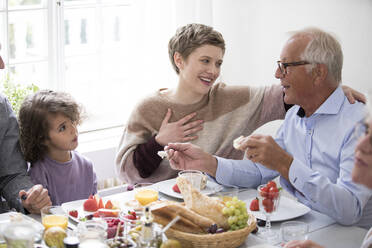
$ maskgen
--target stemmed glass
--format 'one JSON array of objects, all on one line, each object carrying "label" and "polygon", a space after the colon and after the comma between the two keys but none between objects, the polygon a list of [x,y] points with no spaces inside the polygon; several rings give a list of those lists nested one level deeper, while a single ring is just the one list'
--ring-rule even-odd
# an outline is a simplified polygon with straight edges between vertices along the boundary
[{"label": "stemmed glass", "polygon": [[270,218],[272,213],[275,212],[278,207],[280,198],[280,194],[281,192],[277,189],[276,185],[272,187],[269,183],[265,185],[261,185],[257,188],[258,192],[259,205],[260,211],[264,214],[266,218],[266,222],[265,229],[258,232],[258,236],[264,239],[270,240],[277,239],[279,235],[275,232],[271,230],[271,222]]}]

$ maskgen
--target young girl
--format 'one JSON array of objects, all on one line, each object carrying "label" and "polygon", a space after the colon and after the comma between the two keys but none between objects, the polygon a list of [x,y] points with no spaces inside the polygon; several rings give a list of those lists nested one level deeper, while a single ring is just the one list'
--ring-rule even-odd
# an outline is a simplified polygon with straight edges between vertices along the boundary
[{"label": "young girl", "polygon": [[29,172],[32,180],[36,184],[41,184],[48,189],[51,200],[53,205],[59,205],[65,202],[88,198],[90,194],[95,194],[97,190],[97,183],[96,178],[91,161],[74,151],[78,144],[78,135],[77,126],[81,121],[81,108],[70,95],[66,93],[43,90],[27,97],[22,104],[19,114],[20,134],[20,141],[25,160],[31,163],[31,168]]}]

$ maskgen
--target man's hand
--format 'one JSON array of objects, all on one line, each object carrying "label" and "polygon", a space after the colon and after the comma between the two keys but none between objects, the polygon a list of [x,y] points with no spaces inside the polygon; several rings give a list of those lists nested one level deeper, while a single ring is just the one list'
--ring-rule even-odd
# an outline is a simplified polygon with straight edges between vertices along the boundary
[{"label": "man's hand", "polygon": [[288,175],[290,166],[294,158],[291,156],[277,144],[273,138],[269,136],[255,134],[245,138],[239,143],[241,144],[239,148],[241,150],[246,150],[246,157],[253,162],[262,164],[263,165],[270,169],[278,171],[282,176],[288,180]]},{"label": "man's hand", "polygon": [[160,145],[164,146],[172,142],[186,142],[197,139],[199,137],[195,135],[192,135],[203,129],[203,120],[198,120],[189,122],[194,116],[195,118],[196,113],[192,113],[173,123],[169,123],[172,113],[171,109],[168,109],[167,113],[165,117],[162,122],[159,132],[156,136],[155,139]]},{"label": "man's hand", "polygon": [[361,102],[365,104],[366,103],[366,99],[365,95],[347,86],[343,85],[342,88],[344,92],[344,93],[348,100],[351,104],[355,103],[355,101],[357,101]]},{"label": "man's hand", "polygon": [[50,198],[48,194],[48,190],[42,187],[44,186],[40,185],[35,185],[26,192],[26,191],[22,190],[19,192],[19,196],[22,200],[22,204],[24,208],[28,210],[31,213],[36,214],[40,213],[40,209],[44,207],[45,206],[50,206],[51,202]]},{"label": "man's hand", "polygon": [[301,240],[303,241],[298,240],[294,240],[289,242],[284,245],[284,248],[324,248],[324,247],[319,245],[316,243],[310,240]]},{"label": "man's hand", "polygon": [[216,176],[217,164],[217,160],[211,155],[203,151],[200,147],[193,145],[189,143],[171,143],[163,149],[167,152],[169,159],[171,167],[176,170],[197,170],[205,172],[212,176]]}]

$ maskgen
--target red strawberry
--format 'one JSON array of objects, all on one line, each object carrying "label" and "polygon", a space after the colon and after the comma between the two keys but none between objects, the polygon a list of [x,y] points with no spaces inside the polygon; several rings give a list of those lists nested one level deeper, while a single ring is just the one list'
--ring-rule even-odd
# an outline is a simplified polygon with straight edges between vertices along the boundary
[{"label": "red strawberry", "polygon": [[279,194],[279,190],[275,187],[270,187],[269,189],[269,193],[268,197],[272,199],[274,199],[278,198]]},{"label": "red strawberry", "polygon": [[274,209],[274,204],[272,200],[273,199],[267,198],[262,201],[262,205],[264,206],[265,210],[267,213],[271,213]]},{"label": "red strawberry", "polygon": [[277,188],[277,186],[275,182],[273,181],[269,181],[266,186],[267,187],[269,188],[273,187]]},{"label": "red strawberry", "polygon": [[251,201],[250,206],[250,210],[253,211],[259,211],[259,200],[257,197]]},{"label": "red strawberry", "polygon": [[126,219],[135,220],[137,219],[136,212],[134,211],[128,211],[128,214],[126,215],[125,216]]},{"label": "red strawberry", "polygon": [[172,188],[173,191],[177,193],[181,193],[179,188],[177,184],[175,184]]},{"label": "red strawberry", "polygon": [[78,218],[78,211],[76,210],[71,210],[70,212],[69,210],[69,215],[75,218]]},{"label": "red strawberry", "polygon": [[265,187],[261,188],[260,195],[265,198],[268,196],[269,189],[266,185]]},{"label": "red strawberry", "polygon": [[108,200],[106,203],[104,208],[109,209],[113,209],[113,205],[111,201],[112,200]]},{"label": "red strawberry", "polygon": [[98,206],[96,200],[94,199],[89,199],[85,201],[83,205],[85,211],[88,211],[93,212],[98,210]]}]

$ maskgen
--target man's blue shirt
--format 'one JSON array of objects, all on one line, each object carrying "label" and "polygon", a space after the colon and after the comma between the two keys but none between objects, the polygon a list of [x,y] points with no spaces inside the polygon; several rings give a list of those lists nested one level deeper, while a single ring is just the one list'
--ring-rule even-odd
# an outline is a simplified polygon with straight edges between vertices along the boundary
[{"label": "man's blue shirt", "polygon": [[[337,222],[347,225],[355,224],[367,228],[372,227],[372,191],[351,181],[351,174],[354,163],[354,153],[358,138],[354,133],[354,128],[356,123],[363,120],[365,113],[364,105],[360,103],[350,104],[344,94],[341,87],[338,87],[318,109],[310,117],[305,117],[303,109],[298,106],[294,106],[289,110],[281,127],[278,131],[275,141],[294,158],[289,171],[289,182],[281,176],[280,181],[283,188],[299,199],[298,200],[311,208],[334,218]],[[278,172],[268,169],[260,164],[256,164],[248,160],[231,160],[218,158],[218,166],[215,179],[220,183],[228,185],[236,185],[244,187],[256,187],[278,176]]]}]

